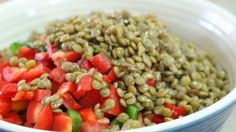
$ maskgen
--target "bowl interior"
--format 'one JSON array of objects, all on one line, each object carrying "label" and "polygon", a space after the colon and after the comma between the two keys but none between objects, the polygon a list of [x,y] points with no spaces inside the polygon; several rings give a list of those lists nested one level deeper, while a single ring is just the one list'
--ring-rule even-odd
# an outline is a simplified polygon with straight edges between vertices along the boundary
[{"label": "bowl interior", "polygon": [[[63,0],[43,0],[39,1],[35,0],[16,0],[3,5],[0,8],[0,29],[1,33],[0,42],[2,47],[9,45],[12,42],[19,40],[25,40],[32,30],[42,31],[44,25],[49,21],[56,19],[61,19],[70,16],[87,14],[92,11],[103,11],[110,12],[120,10],[127,10],[136,13],[146,14],[145,13],[157,14],[161,20],[165,22],[170,31],[196,44],[201,49],[212,54],[216,58],[216,62],[226,68],[229,73],[232,89],[236,83],[236,68],[234,68],[236,64],[236,52],[233,50],[236,49],[234,34],[236,34],[236,20],[228,13],[218,7],[207,2],[204,2],[183,0],[168,2],[165,0],[148,0],[150,1],[142,0],[125,1],[121,0],[112,1],[108,0],[69,0],[71,1]],[[226,99],[209,108],[186,117],[186,121],[194,117],[201,118],[203,113],[206,115],[220,109],[219,106],[225,107],[224,103],[232,103],[236,100],[234,96],[236,92],[234,89]],[[160,130],[166,129],[170,126],[164,124],[171,123],[172,127],[182,123],[179,122],[185,118],[174,121],[155,126]],[[11,10],[17,8],[17,12]]]}]

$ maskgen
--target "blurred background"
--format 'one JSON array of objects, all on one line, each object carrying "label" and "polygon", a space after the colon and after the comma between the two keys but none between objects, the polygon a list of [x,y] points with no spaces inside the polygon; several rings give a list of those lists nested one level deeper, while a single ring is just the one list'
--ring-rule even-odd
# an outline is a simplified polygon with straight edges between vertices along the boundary
[{"label": "blurred background", "polygon": [[[234,14],[236,17],[236,0],[210,0],[208,1],[212,1],[212,2],[217,4],[222,7]],[[236,107],[235,108],[230,117],[224,125],[221,131],[222,132],[236,132]],[[0,0],[0,4],[1,3],[8,1],[9,0]]]}]

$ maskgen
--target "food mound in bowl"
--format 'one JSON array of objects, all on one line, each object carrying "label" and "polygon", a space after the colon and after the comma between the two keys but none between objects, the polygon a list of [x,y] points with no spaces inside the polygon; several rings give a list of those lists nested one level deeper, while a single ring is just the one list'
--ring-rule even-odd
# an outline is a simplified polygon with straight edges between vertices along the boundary
[{"label": "food mound in bowl", "polygon": [[27,41],[19,42],[15,42],[1,52],[1,58],[0,71],[1,75],[0,88],[0,118],[5,121],[33,128],[39,129],[70,132],[105,131],[114,131],[132,129],[158,124],[180,118],[200,110],[212,104],[220,99],[230,91],[229,86],[229,82],[226,71],[217,67],[210,55],[198,49],[192,44],[183,40],[168,32],[167,27],[154,16],[150,15],[133,15],[125,11],[110,14],[95,12],[85,16],[79,16],[51,22],[47,25],[44,33],[33,33]]}]

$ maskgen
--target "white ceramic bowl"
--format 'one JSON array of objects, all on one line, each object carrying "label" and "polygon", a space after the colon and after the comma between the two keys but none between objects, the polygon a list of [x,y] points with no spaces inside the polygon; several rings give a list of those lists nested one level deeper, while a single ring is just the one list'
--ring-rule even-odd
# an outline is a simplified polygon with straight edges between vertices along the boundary
[{"label": "white ceramic bowl", "polygon": [[[10,2],[0,5],[0,42],[2,47],[7,45],[14,41],[20,40],[24,40],[29,33],[33,30],[42,30],[45,23],[56,18],[63,18],[70,16],[84,14],[94,11],[105,11],[109,12],[123,9],[131,11],[135,13],[148,13],[159,14],[160,18],[165,22],[171,31],[186,39],[196,43],[197,46],[206,51],[212,53],[220,64],[228,69],[232,88],[235,86],[236,82],[236,40],[235,36],[236,32],[236,19],[229,13],[217,6],[206,1],[202,0],[195,1],[191,0],[171,0],[173,1],[161,0],[111,0],[15,0]],[[141,132],[145,131],[149,132],[154,131],[175,131],[198,132],[219,131],[223,123],[230,114],[236,100],[236,89],[234,88],[228,95],[213,105],[205,109],[177,120],[161,124],[134,130],[129,130],[133,132]],[[28,131],[35,132],[41,130],[37,130],[15,125],[0,120],[0,129],[4,131],[12,131],[23,132]]]}]

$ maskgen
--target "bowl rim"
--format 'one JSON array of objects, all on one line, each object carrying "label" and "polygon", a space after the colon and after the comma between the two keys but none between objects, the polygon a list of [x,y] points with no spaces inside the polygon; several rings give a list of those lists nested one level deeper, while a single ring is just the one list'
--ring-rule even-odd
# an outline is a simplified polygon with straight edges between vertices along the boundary
[{"label": "bowl rim", "polygon": [[[204,109],[189,115],[185,117],[174,120],[173,121],[167,122],[160,124],[141,128],[137,129],[127,130],[123,132],[139,132],[147,130],[154,131],[156,130],[161,131],[171,131],[179,129],[195,124],[196,122],[200,122],[208,118],[216,115],[230,107],[236,103],[236,87],[233,87],[231,91],[225,96],[221,99],[212,105]],[[224,17],[222,18],[226,18],[226,20],[233,24],[236,29],[236,17],[231,13],[219,6],[209,1],[205,0],[193,1],[185,0],[181,0],[181,2],[189,3],[198,5],[199,6],[205,6],[209,8],[209,10],[219,13],[217,14]],[[1,123],[0,131],[1,129],[6,130],[15,130],[24,131],[43,132],[47,132],[44,130],[39,130],[17,125],[0,120],[0,125]],[[16,0],[12,1],[7,1],[0,4],[0,12],[2,8],[8,8],[18,3],[24,4],[28,1],[31,1],[29,0]],[[147,2],[153,2],[156,0],[150,0]],[[140,1],[144,1],[146,0],[142,0]],[[57,1],[61,2],[60,0]],[[236,38],[235,41],[236,43]]]}]

